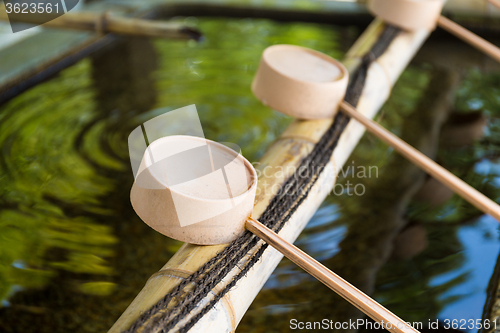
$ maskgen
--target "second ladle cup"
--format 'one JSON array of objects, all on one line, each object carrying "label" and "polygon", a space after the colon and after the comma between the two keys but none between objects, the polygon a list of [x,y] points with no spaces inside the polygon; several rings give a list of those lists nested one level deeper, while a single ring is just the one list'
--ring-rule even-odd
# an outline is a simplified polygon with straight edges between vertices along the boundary
[{"label": "second ladle cup", "polygon": [[265,50],[262,56],[258,70],[252,84],[252,90],[255,96],[266,105],[276,110],[296,118],[305,119],[319,119],[333,117],[337,111],[339,103],[343,100],[348,83],[349,75],[347,69],[338,61],[320,52],[310,49],[292,45],[273,45]]},{"label": "second ladle cup", "polygon": [[418,332],[407,325],[399,318],[372,299],[305,253],[250,216],[255,197],[257,181],[256,171],[250,163],[239,154],[225,146],[205,139],[187,136],[171,136],[156,140],[147,148],[131,191],[132,206],[144,222],[161,233],[178,240],[199,244],[222,244],[227,243],[239,236],[245,228],[271,245],[292,261],[378,322],[391,323],[391,332]]},{"label": "second ladle cup", "polygon": [[431,30],[435,29],[444,4],[444,0],[370,0],[368,3],[368,9],[372,14],[381,18],[385,21],[389,23],[407,30],[416,30],[420,29]]}]

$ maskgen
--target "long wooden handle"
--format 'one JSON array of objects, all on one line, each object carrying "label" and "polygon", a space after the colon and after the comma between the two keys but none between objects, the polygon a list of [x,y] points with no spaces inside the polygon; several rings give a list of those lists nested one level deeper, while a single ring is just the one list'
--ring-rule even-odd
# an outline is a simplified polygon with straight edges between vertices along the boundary
[{"label": "long wooden handle", "polygon": [[293,262],[352,304],[360,310],[381,324],[383,327],[392,332],[403,333],[414,333],[419,331],[408,325],[401,319],[374,300],[317,261],[295,246],[285,240],[268,228],[256,220],[249,218],[246,222],[245,228],[272,246]]},{"label": "long wooden handle", "polygon": [[359,113],[356,109],[344,101],[339,107],[343,112],[356,120],[365,126],[367,130],[388,144],[413,163],[442,183],[447,186],[470,203],[485,213],[491,215],[500,222],[500,206],[496,203],[432,160],[372,120]]},{"label": "long wooden handle", "polygon": [[438,25],[442,28],[447,31],[471,45],[496,60],[500,62],[500,48],[480,37],[466,29],[462,27],[456,23],[441,15],[438,20]]}]

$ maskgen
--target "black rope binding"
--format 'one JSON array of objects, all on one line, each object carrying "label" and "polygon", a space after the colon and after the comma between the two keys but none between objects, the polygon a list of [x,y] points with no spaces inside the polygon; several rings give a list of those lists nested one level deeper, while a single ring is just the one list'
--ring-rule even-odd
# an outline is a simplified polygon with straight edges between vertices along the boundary
[{"label": "black rope binding", "polygon": [[[257,246],[259,247],[254,256],[243,265],[240,272],[209,302],[205,305],[189,320],[182,326],[178,328],[178,332],[187,332],[240,280],[261,257],[269,245],[258,243],[259,238],[247,231],[238,238],[170,292],[137,319],[125,333],[156,332],[168,332],[195,309],[195,308],[241,260],[248,252]],[[278,233],[306,198],[319,176],[330,159],[341,135],[349,122],[349,117],[340,112],[335,117],[333,124],[322,137],[308,156],[304,158],[296,172],[288,179],[260,217],[259,221],[274,231]],[[369,67],[375,60],[383,54],[401,30],[393,26],[387,25],[378,40],[367,54],[363,57],[359,67],[351,78],[345,97],[345,101],[356,107],[362,92]]]}]

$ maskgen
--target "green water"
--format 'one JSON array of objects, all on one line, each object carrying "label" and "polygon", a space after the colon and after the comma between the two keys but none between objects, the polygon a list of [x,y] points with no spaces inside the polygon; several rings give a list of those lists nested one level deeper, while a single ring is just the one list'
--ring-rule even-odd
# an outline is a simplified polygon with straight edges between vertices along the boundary
[{"label": "green water", "polygon": [[[257,161],[269,144],[284,130],[291,119],[262,106],[252,95],[249,88],[263,48],[279,42],[312,47],[339,59],[354,41],[358,29],[299,23],[280,24],[265,20],[188,19],[189,23],[196,23],[208,38],[202,43],[136,39],[126,40],[77,63],[54,78],[31,89],[0,107],[0,300],[0,332],[101,332],[109,328],[150,278],[182,245],[155,232],[140,221],[130,206],[129,193],[133,180],[128,157],[127,136],[133,128],[158,114],[151,110],[196,104],[206,137],[212,140],[237,143],[248,160]],[[352,168],[378,167],[371,177],[347,174],[338,181],[346,191],[329,196],[296,243],[351,282],[367,292],[406,320],[426,322],[430,319],[461,318],[466,314],[480,319],[485,298],[485,289],[494,267],[500,246],[497,224],[493,219],[483,216],[456,196],[434,208],[412,199],[424,181],[424,174],[373,137],[366,135],[346,165]],[[463,69],[456,88],[457,94],[449,108],[435,106],[443,96],[428,96],[434,86],[444,91],[452,76],[429,61],[411,67],[405,71],[378,120],[426,153],[436,154],[438,161],[496,200],[500,194],[498,158],[500,139],[500,75],[471,68]],[[295,318],[300,321],[327,319],[341,321],[361,316],[356,310],[288,261],[284,259],[246,314],[239,328],[240,332],[281,332],[289,330],[289,320]],[[440,128],[447,116],[448,108],[464,114],[482,110],[488,120],[486,136],[476,143],[454,147],[438,144]],[[420,234],[421,242],[412,246],[423,250],[401,259],[401,253],[412,250],[397,235],[409,225]],[[351,195],[352,190],[365,189],[364,195]]]}]

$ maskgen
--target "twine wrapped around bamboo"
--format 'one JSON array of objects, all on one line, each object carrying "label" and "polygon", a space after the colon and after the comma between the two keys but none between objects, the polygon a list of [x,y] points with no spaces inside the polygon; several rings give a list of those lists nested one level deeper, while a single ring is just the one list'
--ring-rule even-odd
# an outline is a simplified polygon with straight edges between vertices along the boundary
[{"label": "twine wrapped around bamboo", "polygon": [[[267,207],[273,196],[275,191],[269,189],[280,187],[300,164],[301,160],[310,153],[314,146],[332,123],[331,119],[323,120],[295,121],[288,127],[279,139],[270,146],[260,162],[260,172],[267,168],[284,170],[280,173],[272,172],[260,173],[256,201],[252,216],[258,218]],[[151,277],[143,289],[110,330],[110,332],[120,332],[129,328],[144,311],[148,310],[183,280],[224,249],[226,245],[208,246],[196,246],[185,243],[165,266]],[[244,278],[240,279],[190,331],[195,332],[233,332],[253,300],[282,258],[282,254],[270,248],[264,252],[261,260],[251,267]],[[428,31],[401,32],[393,41],[386,52],[369,68],[366,83],[357,110],[372,119],[390,94],[391,88],[406,66],[428,36]],[[327,164],[308,196],[278,234],[291,243],[296,239],[314,213],[332,188],[336,175],[354,149],[365,130],[361,124],[351,121],[341,136],[333,156],[334,163]],[[343,63],[351,73],[359,66],[361,59],[377,41],[384,27],[384,23],[376,18],[346,55]],[[241,270],[241,265],[237,265],[199,305],[204,305],[212,299],[214,295],[232,280]],[[196,315],[195,310],[179,322],[178,327]],[[250,251],[245,258],[252,258],[254,253]],[[245,259],[240,264],[245,265]]]}]

